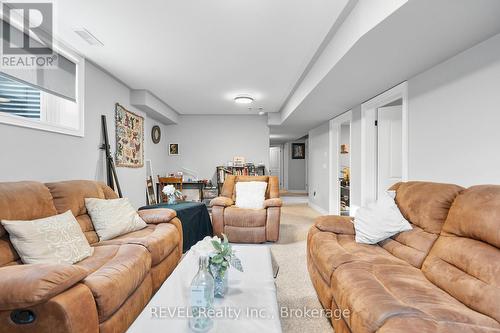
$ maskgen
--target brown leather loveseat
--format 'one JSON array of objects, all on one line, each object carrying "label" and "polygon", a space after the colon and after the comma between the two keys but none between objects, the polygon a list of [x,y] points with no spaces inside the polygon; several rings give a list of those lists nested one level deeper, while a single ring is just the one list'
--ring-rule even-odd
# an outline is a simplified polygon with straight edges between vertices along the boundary
[{"label": "brown leather loveseat", "polygon": [[[282,201],[279,197],[279,181],[277,176],[235,176],[231,175],[225,179],[221,193],[221,196],[216,198],[211,201],[212,211],[212,221],[214,234],[221,236],[223,232],[228,237],[229,241],[237,243],[262,243],[268,241],[277,241],[279,237],[279,230]],[[234,206],[236,199],[236,195],[235,186],[237,182],[247,182],[249,181],[262,181],[268,183],[266,193],[263,209],[244,209]]]},{"label": "brown leather loveseat", "polygon": [[308,267],[312,281],[323,307],[333,312],[332,323],[336,333],[349,332],[362,333],[367,332],[416,332],[420,333],[443,332],[500,332],[500,186],[476,186],[465,189],[455,185],[420,182],[397,183],[393,188],[397,191],[396,201],[404,217],[412,223],[413,230],[401,233],[376,245],[357,244],[354,239],[355,231],[349,217],[325,216],[318,218],[308,234]]},{"label": "brown leather loveseat", "polygon": [[[32,220],[59,214],[71,210],[77,219],[88,241],[94,248],[93,255],[73,265],[49,264],[23,264],[10,242],[5,229],[0,226],[0,332],[49,333],[67,332],[76,333],[124,332],[144,308],[154,293],[171,273],[178,263],[182,254],[182,231],[180,222],[172,210],[164,209],[141,211],[140,214],[147,224],[147,228],[124,235],[108,241],[100,242],[85,207],[84,198],[94,198],[109,199],[116,198],[116,194],[106,185],[92,181],[67,181],[45,184],[33,182],[0,183],[0,219],[11,220]],[[20,320],[32,323],[17,324]]]}]

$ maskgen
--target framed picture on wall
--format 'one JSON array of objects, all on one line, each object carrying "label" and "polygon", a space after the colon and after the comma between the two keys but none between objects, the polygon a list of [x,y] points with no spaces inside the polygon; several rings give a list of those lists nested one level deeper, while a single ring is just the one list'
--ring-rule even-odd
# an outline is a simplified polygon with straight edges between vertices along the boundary
[{"label": "framed picture on wall", "polygon": [[292,159],[305,159],[305,143],[292,143]]},{"label": "framed picture on wall", "polygon": [[177,143],[169,143],[169,155],[179,155],[179,144]]}]

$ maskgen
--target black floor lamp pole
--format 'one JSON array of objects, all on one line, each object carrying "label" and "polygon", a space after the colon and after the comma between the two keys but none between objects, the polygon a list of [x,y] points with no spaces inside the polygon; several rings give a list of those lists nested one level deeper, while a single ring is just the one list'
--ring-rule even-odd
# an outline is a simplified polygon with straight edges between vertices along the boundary
[{"label": "black floor lamp pole", "polygon": [[104,142],[100,149],[105,150],[106,158],[107,184],[115,191],[115,183],[119,197],[122,198],[122,194],[117,175],[112,155],[110,151],[110,147],[109,142],[107,128],[106,116],[101,114],[101,119],[103,134]]}]

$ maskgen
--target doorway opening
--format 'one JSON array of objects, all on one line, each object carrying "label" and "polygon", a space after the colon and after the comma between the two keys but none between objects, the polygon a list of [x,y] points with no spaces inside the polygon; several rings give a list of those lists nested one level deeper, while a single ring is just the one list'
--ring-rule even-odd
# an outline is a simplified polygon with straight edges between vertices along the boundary
[{"label": "doorway opening", "polygon": [[283,176],[282,167],[283,163],[282,148],[281,146],[272,146],[268,149],[270,149],[270,161],[269,174],[272,176],[278,176],[280,188],[283,188]]},{"label": "doorway opening", "polygon": [[408,180],[408,102],[407,83],[405,82],[362,104],[361,112],[361,129],[362,133],[361,160],[361,204],[366,205],[377,200],[380,194],[385,191],[396,182]]},{"label": "doorway opening", "polygon": [[350,186],[351,182],[351,132],[352,112],[348,111],[330,121],[330,180],[330,201],[329,210],[330,214],[346,216],[352,215],[351,200],[352,195]]}]

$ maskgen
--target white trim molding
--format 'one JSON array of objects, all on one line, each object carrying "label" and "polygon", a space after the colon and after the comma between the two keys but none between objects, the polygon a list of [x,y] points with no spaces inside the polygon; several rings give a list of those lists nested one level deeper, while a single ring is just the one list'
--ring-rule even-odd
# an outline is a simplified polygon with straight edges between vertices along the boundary
[{"label": "white trim molding", "polygon": [[333,215],[340,215],[340,193],[339,186],[340,164],[340,140],[341,125],[347,123],[352,124],[352,109],[346,112],[329,121],[329,174],[331,180],[329,184],[329,213]]},{"label": "white trim molding", "polygon": [[402,98],[402,181],[408,181],[408,124],[409,120],[408,109],[408,84],[406,81],[398,85],[366,102],[361,105],[361,205],[365,205],[371,201],[375,200],[377,195],[377,142],[376,138],[377,134],[374,124],[377,116],[377,109],[381,107]]}]

